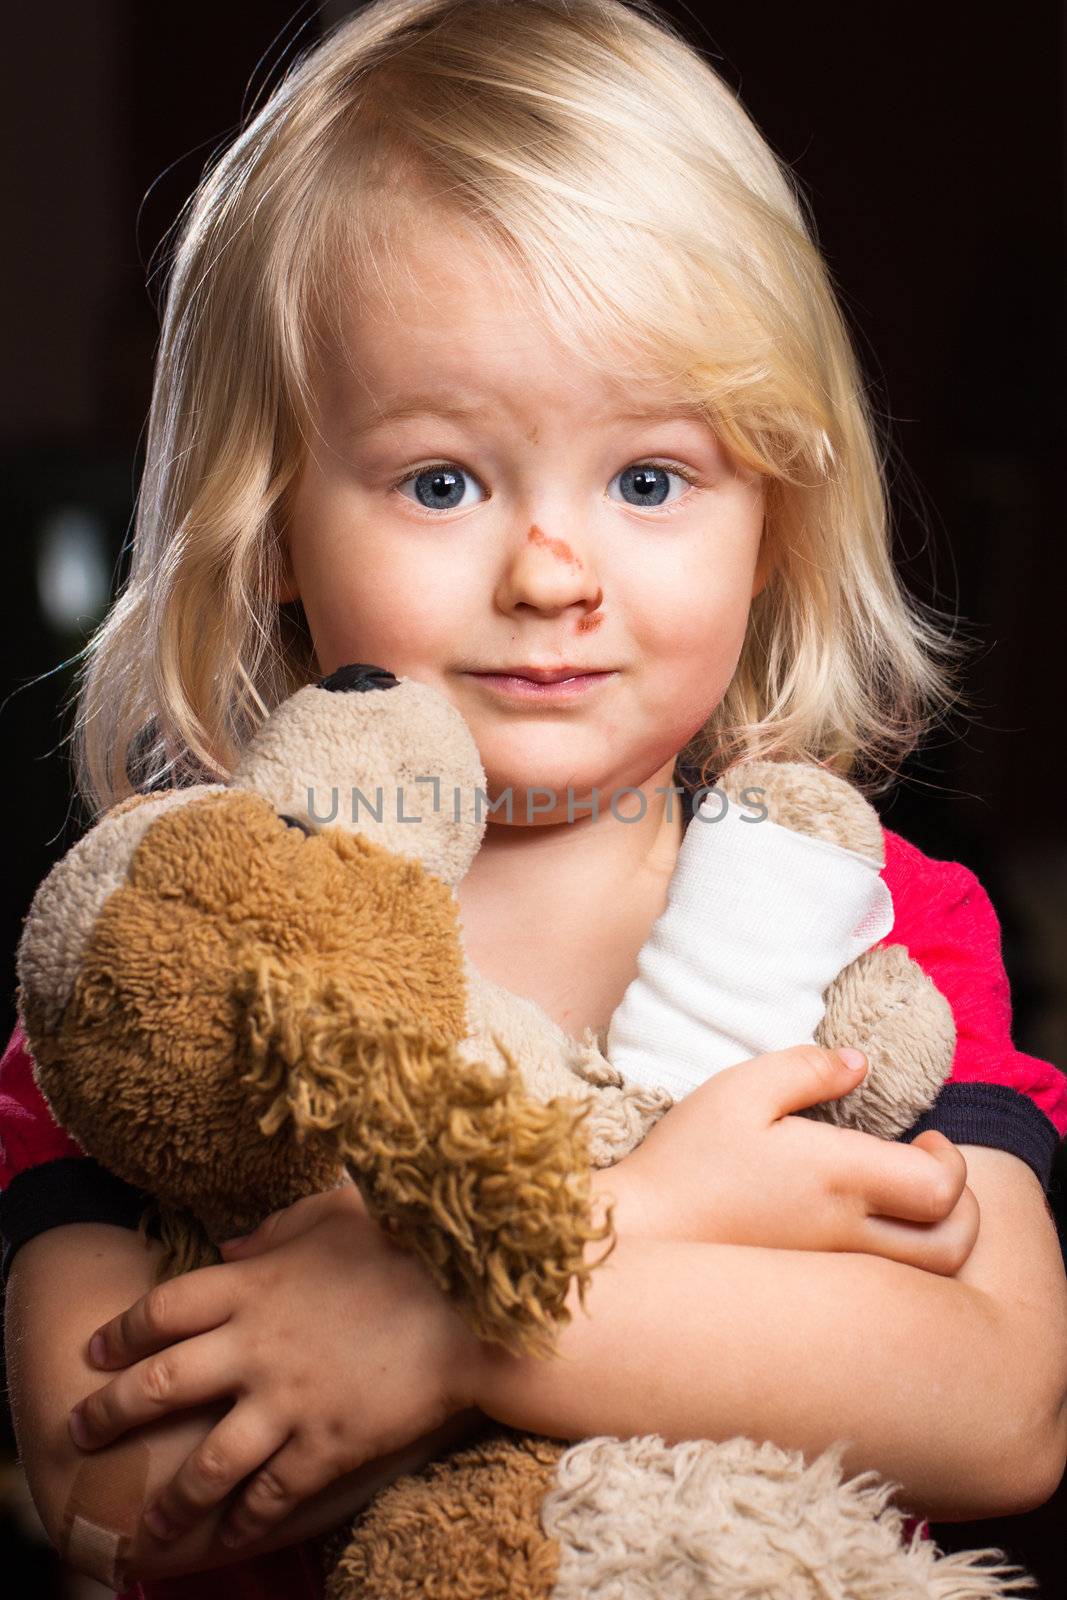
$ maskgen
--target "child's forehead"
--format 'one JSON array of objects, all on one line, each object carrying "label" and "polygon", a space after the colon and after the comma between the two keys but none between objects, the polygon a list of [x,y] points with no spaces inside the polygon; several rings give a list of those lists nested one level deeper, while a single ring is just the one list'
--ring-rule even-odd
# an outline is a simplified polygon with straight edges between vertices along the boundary
[{"label": "child's forehead", "polygon": [[[422,357],[428,369],[442,366],[442,358],[459,352],[452,364],[466,375],[472,367],[505,367],[521,346],[550,349],[581,381],[623,401],[640,391],[653,404],[682,404],[691,401],[693,389],[666,342],[651,345],[613,294],[598,294],[595,282],[572,296],[563,310],[546,287],[545,260],[523,259],[521,251],[498,240],[463,215],[428,201],[422,211],[405,205],[364,233],[358,219],[351,220],[351,243],[336,250],[325,291],[318,296],[328,312],[319,324],[322,373],[332,385],[350,387],[363,371],[395,366],[391,358]],[[609,288],[609,263],[604,263],[603,286]],[[564,261],[552,263],[553,270],[567,272]]]},{"label": "child's forehead", "polygon": [[694,397],[665,375],[655,376],[645,367],[627,368],[600,351],[580,358],[566,343],[555,339],[550,328],[529,327],[508,342],[467,340],[461,347],[444,349],[406,329],[402,337],[392,337],[369,320],[334,350],[321,375],[318,391],[323,404],[350,420],[402,422],[429,416],[478,423],[513,415],[538,418],[578,414],[588,426],[689,415],[701,421],[705,415]]},{"label": "child's forehead", "polygon": [[405,281],[373,292],[356,285],[343,303],[324,347],[318,389],[326,401],[389,409],[401,414],[445,400],[528,393],[532,404],[538,393],[588,406],[592,413],[628,415],[698,409],[691,388],[665,366],[658,371],[643,352],[636,355],[611,324],[590,326],[579,319],[566,329],[532,296],[519,307],[509,293],[497,294],[491,273],[483,279],[457,285],[454,298],[444,275],[425,288]]}]

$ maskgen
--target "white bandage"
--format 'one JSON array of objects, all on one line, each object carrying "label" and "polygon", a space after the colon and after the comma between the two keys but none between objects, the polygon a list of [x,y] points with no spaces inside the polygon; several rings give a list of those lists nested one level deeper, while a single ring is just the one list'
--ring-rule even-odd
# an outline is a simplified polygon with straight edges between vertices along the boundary
[{"label": "white bandage", "polygon": [[781,826],[768,818],[754,819],[732,803],[720,816],[721,793],[709,794],[687,828],[669,888],[667,905],[638,956],[638,970],[611,1020],[605,1049],[610,1060],[632,1083],[667,1088],[677,1101],[718,1071],[759,1054],[811,1041],[824,1012],[823,993],[841,970],[890,932],[894,919],[893,901],[876,862],[843,847]]}]

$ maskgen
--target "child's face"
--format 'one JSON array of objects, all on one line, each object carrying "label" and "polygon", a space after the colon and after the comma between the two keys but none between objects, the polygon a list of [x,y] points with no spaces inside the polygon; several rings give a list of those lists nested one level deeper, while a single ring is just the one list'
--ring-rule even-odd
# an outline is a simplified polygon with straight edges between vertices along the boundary
[{"label": "child's face", "polygon": [[[511,785],[517,807],[535,784],[556,790],[560,804],[536,820],[562,819],[570,784],[576,798],[642,784],[663,771],[721,700],[738,662],[758,573],[763,515],[762,482],[730,459],[704,420],[690,409],[634,421],[625,415],[660,403],[648,381],[591,375],[507,291],[457,229],[425,226],[404,256],[411,273],[346,311],[344,346],[318,393],[319,432],[296,488],[288,531],[290,572],[281,599],[301,598],[323,674],[351,661],[369,662],[437,687],[463,712],[478,746],[492,797]],[[522,700],[501,694],[472,673],[543,664],[612,670],[571,700]],[[465,420],[442,413],[461,402],[480,410]],[[380,423],[377,414],[402,404],[414,413]]]}]

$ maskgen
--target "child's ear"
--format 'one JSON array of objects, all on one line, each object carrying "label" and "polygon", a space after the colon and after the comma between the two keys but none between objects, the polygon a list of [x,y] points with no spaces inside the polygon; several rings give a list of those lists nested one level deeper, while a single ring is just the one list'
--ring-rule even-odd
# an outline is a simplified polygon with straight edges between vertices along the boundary
[{"label": "child's ear", "polygon": [[278,605],[286,604],[299,599],[299,590],[290,560],[287,546],[283,541],[280,553],[281,557],[275,599]]},{"label": "child's ear", "polygon": [[773,571],[773,562],[765,529],[761,537],[751,596],[753,601],[765,586]]},{"label": "child's ear", "polygon": [[294,580],[288,572],[284,571],[280,579],[276,595],[276,604],[281,605],[286,604],[299,599],[299,593]]},{"label": "child's ear", "polygon": [[268,541],[276,548],[278,559],[278,572],[274,597],[276,605],[284,605],[300,598],[298,585],[292,565],[289,541],[289,494],[284,494],[273,508],[268,519],[267,532]]}]

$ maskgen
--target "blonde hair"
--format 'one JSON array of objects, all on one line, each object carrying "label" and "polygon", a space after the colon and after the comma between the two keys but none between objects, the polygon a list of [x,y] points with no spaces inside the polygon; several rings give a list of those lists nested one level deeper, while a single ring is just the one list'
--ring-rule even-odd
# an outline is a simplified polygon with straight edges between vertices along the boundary
[{"label": "blonde hair", "polygon": [[511,280],[523,285],[577,358],[601,366],[625,347],[636,374],[658,377],[700,407],[734,456],[764,477],[771,578],[754,602],[739,666],[722,702],[684,753],[707,773],[751,756],[821,760],[861,784],[892,772],[958,695],[949,663],[964,647],[903,588],[893,565],[882,447],[848,334],[794,178],[769,148],[732,91],[653,3],[629,0],[374,0],[301,56],[204,177],[180,219],[161,333],[128,581],[85,649],[74,732],[77,789],[96,815],[137,788],[226,778],[254,727],[318,670],[300,603],[278,606],[286,501],[303,464],[316,378],[346,291],[404,270],[402,231],[417,205],[443,205],[480,233]]}]

